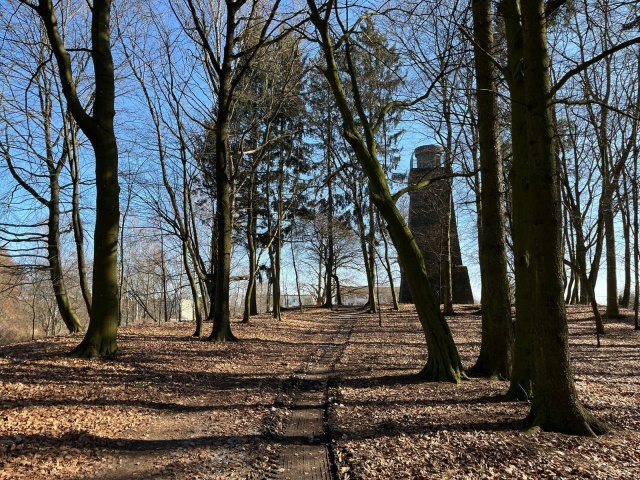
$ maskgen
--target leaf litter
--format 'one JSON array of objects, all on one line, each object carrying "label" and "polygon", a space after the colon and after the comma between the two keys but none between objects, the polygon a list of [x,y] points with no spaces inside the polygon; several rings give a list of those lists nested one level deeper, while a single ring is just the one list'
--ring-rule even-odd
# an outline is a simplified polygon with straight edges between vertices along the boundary
[{"label": "leaf litter", "polygon": [[[278,436],[288,418],[283,403],[289,381],[326,337],[321,334],[339,318],[320,308],[301,312],[286,311],[281,322],[264,315],[253,317],[250,324],[233,323],[234,333],[243,340],[237,343],[211,343],[190,337],[194,325],[186,323],[148,324],[122,328],[119,334],[120,357],[113,362],[73,360],[63,355],[81,340],[74,335],[0,347],[0,479],[184,479],[230,479],[267,477],[278,449]],[[427,359],[423,336],[413,306],[403,306],[400,312],[384,311],[380,317],[359,312],[350,340],[333,372],[329,397],[330,442],[340,479],[416,479],[563,478],[640,479],[640,380],[638,376],[640,332],[634,331],[631,317],[607,320],[601,348],[596,348],[593,317],[585,307],[569,307],[571,349],[576,384],[583,405],[615,428],[615,432],[595,439],[524,430],[529,404],[502,401],[509,382],[475,379],[456,385],[420,382],[415,375]],[[480,318],[472,307],[458,306],[456,315],[448,318],[465,367],[472,367],[479,350]]]}]

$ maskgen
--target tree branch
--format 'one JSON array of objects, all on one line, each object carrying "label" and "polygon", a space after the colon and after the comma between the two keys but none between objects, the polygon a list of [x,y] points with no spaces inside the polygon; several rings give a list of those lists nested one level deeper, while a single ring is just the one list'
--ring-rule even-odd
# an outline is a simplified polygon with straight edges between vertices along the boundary
[{"label": "tree branch", "polygon": [[553,98],[555,95],[571,77],[585,70],[592,65],[612,54],[618,51],[640,42],[640,37],[636,37],[632,39],[612,47],[602,52],[594,57],[571,69],[550,88],[549,98]]},{"label": "tree branch", "polygon": [[505,77],[505,78],[509,78],[509,69],[505,67],[489,52],[476,42],[475,38],[461,25],[458,25],[458,28],[465,37],[477,48],[483,52],[487,57]]},{"label": "tree branch", "polygon": [[399,198],[403,196],[404,194],[419,190],[428,187],[432,183],[437,181],[463,177],[467,178],[472,177],[478,173],[478,170],[474,170],[469,172],[463,173],[450,173],[432,177],[427,179],[421,180],[420,182],[413,184],[407,186],[392,195],[393,202],[397,202]]}]

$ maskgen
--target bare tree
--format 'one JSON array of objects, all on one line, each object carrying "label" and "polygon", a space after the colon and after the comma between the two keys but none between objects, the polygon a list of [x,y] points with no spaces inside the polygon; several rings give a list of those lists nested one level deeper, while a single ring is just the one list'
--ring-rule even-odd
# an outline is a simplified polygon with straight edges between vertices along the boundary
[{"label": "bare tree", "polygon": [[[4,138],[0,140],[0,150],[10,174],[20,188],[33,198],[38,206],[47,210],[46,234],[41,238],[32,238],[33,243],[45,242],[51,282],[60,316],[70,332],[79,332],[82,326],[67,292],[62,258],[61,219],[63,213],[64,175],[75,152],[73,141],[77,127],[70,119],[65,110],[63,98],[55,74],[46,62],[51,53],[48,48],[40,25],[32,26],[31,33],[45,42],[24,43],[27,52],[22,52],[22,58],[14,60],[16,64],[21,61],[26,63],[19,69],[34,72],[20,95],[24,103],[20,106],[21,99],[16,98],[9,100],[21,114],[24,120],[16,122],[9,114],[3,116]],[[71,176],[74,189],[78,188],[77,177]],[[23,38],[14,37],[11,41],[23,43]],[[39,178],[46,179],[47,185],[42,185]],[[37,116],[31,114],[32,109],[38,112]],[[14,108],[3,106],[5,111]],[[22,28],[29,29],[28,23]],[[7,76],[7,82],[12,80]]]},{"label": "bare tree", "polygon": [[[110,41],[110,24],[111,0],[96,0],[90,10],[90,34],[74,36],[72,40],[62,31],[64,24],[58,21],[58,14],[65,5],[54,4],[51,0],[18,0],[11,5],[17,11],[22,8],[28,8],[40,20],[57,67],[57,74],[68,111],[79,128],[91,143],[96,160],[96,216],[94,242],[93,296],[88,330],[83,341],[73,350],[72,355],[82,357],[113,357],[118,350],[116,341],[118,309],[117,249],[119,212],[118,151],[113,125],[115,93],[114,69]],[[86,98],[79,90],[78,77],[83,68],[82,62],[78,62],[78,53],[82,55],[88,52],[93,73],[92,85],[87,87],[88,91]],[[81,44],[83,38],[89,38],[89,45]],[[67,41],[77,41],[79,44],[66,45]]]},{"label": "bare tree", "polygon": [[[197,0],[185,0],[186,12],[178,15],[179,19],[192,35],[192,39],[199,45],[205,58],[206,72],[215,97],[211,135],[215,146],[214,171],[216,194],[216,226],[217,232],[215,282],[215,298],[212,312],[213,328],[208,340],[215,341],[235,340],[230,323],[229,298],[233,222],[232,221],[233,203],[238,162],[230,148],[229,135],[236,90],[262,46],[272,37],[276,14],[280,5],[278,0],[269,5],[257,0],[223,1],[206,4]],[[249,29],[256,31],[258,35],[248,35]]]}]

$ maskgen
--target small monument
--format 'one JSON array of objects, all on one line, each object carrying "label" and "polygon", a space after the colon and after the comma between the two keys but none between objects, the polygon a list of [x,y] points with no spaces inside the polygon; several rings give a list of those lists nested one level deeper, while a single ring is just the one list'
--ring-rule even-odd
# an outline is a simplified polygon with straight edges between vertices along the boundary
[{"label": "small monument", "polygon": [[[451,220],[449,224],[451,252],[452,288],[453,303],[470,304],[474,302],[467,267],[462,265],[462,261],[455,212],[452,204],[451,187],[451,180],[442,179],[436,181],[425,188],[410,193],[409,226],[423,255],[430,284],[442,303],[443,299],[442,269],[446,258],[446,224],[447,209],[451,206]],[[414,154],[415,162],[412,160],[408,181],[409,185],[431,178],[444,175],[449,170],[442,163],[442,147],[435,145],[425,145],[416,148]],[[411,293],[404,276],[401,276],[399,301],[403,303],[412,303]]]}]

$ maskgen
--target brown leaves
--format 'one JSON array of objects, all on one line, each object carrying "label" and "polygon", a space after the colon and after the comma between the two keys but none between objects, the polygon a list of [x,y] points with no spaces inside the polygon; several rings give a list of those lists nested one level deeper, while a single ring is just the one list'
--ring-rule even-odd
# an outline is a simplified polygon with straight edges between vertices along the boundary
[{"label": "brown leaves", "polygon": [[[384,329],[377,331],[373,326],[378,319],[363,317],[355,330],[338,370],[343,377],[338,386],[340,407],[333,410],[332,425],[336,432],[336,457],[340,460],[343,479],[464,478],[640,478],[640,382],[636,373],[640,358],[638,332],[634,332],[629,320],[607,324],[609,333],[603,339],[603,347],[596,350],[593,320],[586,309],[571,307],[570,335],[581,400],[596,416],[607,419],[619,433],[596,439],[571,437],[543,432],[525,433],[523,420],[529,412],[529,404],[505,402],[500,397],[508,388],[508,382],[474,379],[457,386],[417,382],[413,376],[425,362],[420,329],[414,316],[407,311],[388,315],[383,320]],[[464,363],[468,367],[474,364],[479,348],[480,317],[460,314],[449,320]]]},{"label": "brown leaves", "polygon": [[[327,310],[315,310],[302,313],[286,312],[281,323],[266,316],[254,317],[250,325],[234,324],[234,331],[243,342],[215,344],[190,338],[192,324],[151,325],[122,329],[120,337],[121,358],[114,362],[84,361],[63,356],[79,339],[66,337],[0,348],[0,479],[173,478],[205,479],[260,478],[277,457],[279,446],[276,440],[288,418],[286,383],[326,338],[319,334],[327,325]],[[424,339],[412,308],[393,313],[385,310],[382,330],[377,325],[378,317],[361,313],[335,374],[330,393],[330,421],[337,471],[343,479],[466,478],[640,478],[640,426],[639,333],[633,331],[629,320],[609,321],[602,348],[596,349],[592,321],[587,309],[570,309],[572,354],[581,401],[596,415],[610,422],[618,432],[602,438],[589,439],[522,430],[529,404],[503,402],[500,397],[508,388],[506,382],[472,379],[459,386],[421,382],[414,376],[425,363]],[[472,365],[479,350],[479,317],[461,313],[450,322],[465,366]]]}]

